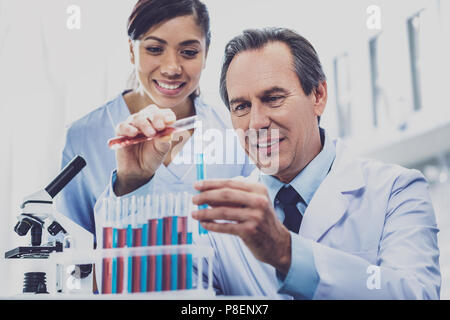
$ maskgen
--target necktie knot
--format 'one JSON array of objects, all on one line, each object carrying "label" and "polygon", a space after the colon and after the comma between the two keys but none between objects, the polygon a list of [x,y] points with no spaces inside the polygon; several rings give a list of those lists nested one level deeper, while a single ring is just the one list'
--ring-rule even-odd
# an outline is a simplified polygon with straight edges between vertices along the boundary
[{"label": "necktie knot", "polygon": [[282,187],[278,193],[277,195],[277,199],[284,205],[296,205],[301,199],[301,197],[292,186],[289,185],[288,187]]}]

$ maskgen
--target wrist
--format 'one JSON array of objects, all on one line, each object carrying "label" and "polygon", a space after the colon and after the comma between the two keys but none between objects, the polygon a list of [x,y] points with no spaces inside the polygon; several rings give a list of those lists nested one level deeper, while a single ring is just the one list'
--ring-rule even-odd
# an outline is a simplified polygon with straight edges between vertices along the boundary
[{"label": "wrist", "polygon": [[130,193],[138,189],[149,182],[153,178],[154,174],[148,176],[138,175],[126,175],[118,171],[117,170],[116,180],[113,186],[113,190],[115,194],[119,197]]},{"label": "wrist", "polygon": [[280,254],[276,268],[281,274],[286,275],[288,274],[291,265],[292,257],[291,251],[292,249],[291,237],[290,232],[286,229],[284,234],[280,252]]}]

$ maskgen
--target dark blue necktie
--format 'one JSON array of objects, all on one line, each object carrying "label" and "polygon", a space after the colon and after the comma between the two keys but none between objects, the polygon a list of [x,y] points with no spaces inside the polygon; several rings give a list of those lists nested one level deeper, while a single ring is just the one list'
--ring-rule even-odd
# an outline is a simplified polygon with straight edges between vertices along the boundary
[{"label": "dark blue necktie", "polygon": [[281,205],[282,208],[285,214],[284,224],[287,228],[289,230],[293,232],[298,233],[299,231],[302,219],[302,215],[297,208],[297,203],[303,200],[299,194],[295,190],[290,184],[288,187],[282,187],[278,193],[276,197]]}]

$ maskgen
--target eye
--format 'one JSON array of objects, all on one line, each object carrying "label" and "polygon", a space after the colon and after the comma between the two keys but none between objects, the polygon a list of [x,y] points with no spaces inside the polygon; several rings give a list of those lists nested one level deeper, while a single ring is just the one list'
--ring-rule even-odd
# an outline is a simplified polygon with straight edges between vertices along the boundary
[{"label": "eye", "polygon": [[271,96],[267,98],[267,101],[270,102],[275,102],[280,100],[284,97],[280,96]]},{"label": "eye", "polygon": [[153,46],[151,47],[147,47],[146,50],[148,52],[151,54],[157,55],[155,54],[159,54],[164,50],[160,47],[157,47]]},{"label": "eye", "polygon": [[249,113],[251,105],[249,104],[251,103],[245,102],[247,103],[242,103],[237,105],[233,107],[232,108],[233,114],[238,117],[243,116]]},{"label": "eye", "polygon": [[285,98],[285,96],[279,95],[271,95],[273,96],[268,96],[262,99],[264,103],[266,103],[270,105],[271,106],[276,107],[281,105]]},{"label": "eye", "polygon": [[182,50],[181,53],[184,56],[188,58],[193,58],[197,56],[199,52],[197,50],[193,50],[185,49],[186,50]]}]

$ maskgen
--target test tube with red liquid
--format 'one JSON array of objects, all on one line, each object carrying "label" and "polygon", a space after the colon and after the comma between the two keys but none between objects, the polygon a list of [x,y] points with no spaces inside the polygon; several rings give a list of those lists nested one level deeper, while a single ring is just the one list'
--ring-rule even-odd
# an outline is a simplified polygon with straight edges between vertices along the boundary
[{"label": "test tube with red liquid", "polygon": [[155,138],[167,136],[174,133],[190,130],[195,128],[195,123],[198,119],[197,115],[189,118],[182,119],[177,121],[172,125],[162,131],[157,132],[153,137],[148,137],[141,133],[133,137],[117,137],[113,138],[108,141],[108,145],[110,149],[115,150],[136,144],[151,140]]},{"label": "test tube with red liquid", "polygon": [[[113,229],[110,206],[106,198],[103,202],[103,215],[102,240],[102,245],[104,249],[109,249],[113,247]],[[102,258],[102,294],[112,294],[112,258]]]},{"label": "test tube with red liquid", "polygon": [[[159,195],[153,193],[150,201],[151,205],[146,207],[148,220],[148,242],[149,246],[157,246],[157,240],[158,222],[157,213],[159,209]],[[157,268],[155,255],[151,255],[148,257],[147,286],[147,291],[151,292],[156,291],[156,268]]]}]

